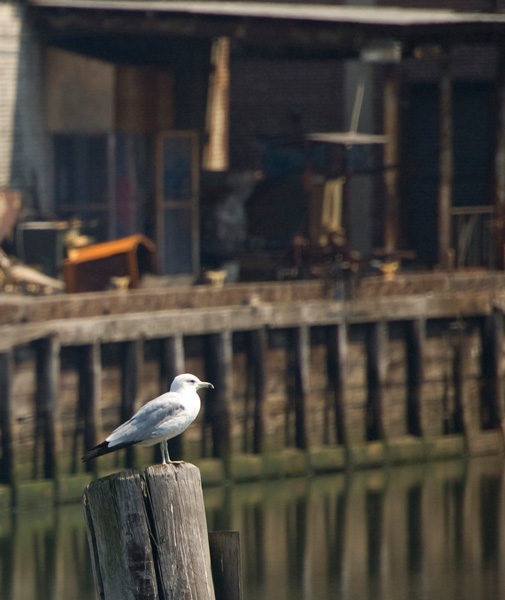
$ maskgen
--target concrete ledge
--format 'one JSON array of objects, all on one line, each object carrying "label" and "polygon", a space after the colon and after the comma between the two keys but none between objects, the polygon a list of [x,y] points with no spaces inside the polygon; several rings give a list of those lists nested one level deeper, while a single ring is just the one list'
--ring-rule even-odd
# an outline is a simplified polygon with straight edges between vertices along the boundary
[{"label": "concrete ledge", "polygon": [[196,460],[194,464],[200,469],[202,484],[204,486],[218,485],[224,482],[225,478],[224,465],[220,459],[208,458]]},{"label": "concrete ledge", "polygon": [[90,482],[94,478],[92,473],[86,473],[77,475],[67,476],[59,479],[57,485],[56,498],[56,502],[61,504],[81,501],[84,489]]},{"label": "concrete ledge", "polygon": [[430,438],[426,438],[424,441],[426,448],[426,458],[429,460],[438,460],[465,456],[467,451],[466,444],[463,434],[450,435]]},{"label": "concrete ledge", "polygon": [[313,448],[308,450],[308,463],[309,469],[316,473],[321,473],[345,470],[347,465],[347,460],[345,448],[341,446],[332,446],[330,447],[321,447]]},{"label": "concrete ledge", "polygon": [[53,480],[43,480],[39,481],[35,481],[19,483],[14,490],[15,498],[15,508],[21,510],[45,507],[53,506],[55,502],[55,486]]},{"label": "concrete ledge", "polygon": [[397,464],[421,462],[427,459],[427,450],[425,442],[422,438],[410,436],[405,436],[403,437],[389,440],[387,446],[387,454],[388,462],[392,464]]},{"label": "concrete ledge", "polygon": [[263,457],[256,454],[240,454],[232,457],[230,461],[230,468],[229,477],[234,481],[240,482],[245,481],[254,481],[262,478],[263,474]]},{"label": "concrete ledge", "polygon": [[306,474],[307,470],[307,458],[306,453],[300,450],[292,449],[286,449],[278,453],[265,454],[262,458],[262,476],[267,479],[273,479]]},{"label": "concrete ledge", "polygon": [[356,468],[370,468],[384,466],[387,462],[387,449],[383,441],[374,441],[372,442],[357,443],[349,445],[349,466]]}]

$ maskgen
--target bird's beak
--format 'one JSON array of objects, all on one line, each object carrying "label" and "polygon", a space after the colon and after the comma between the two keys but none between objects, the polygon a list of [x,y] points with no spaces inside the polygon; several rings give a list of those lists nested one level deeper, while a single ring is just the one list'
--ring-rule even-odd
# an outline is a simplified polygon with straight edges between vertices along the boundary
[{"label": "bird's beak", "polygon": [[214,389],[214,385],[212,383],[206,382],[200,382],[197,389],[206,388]]}]

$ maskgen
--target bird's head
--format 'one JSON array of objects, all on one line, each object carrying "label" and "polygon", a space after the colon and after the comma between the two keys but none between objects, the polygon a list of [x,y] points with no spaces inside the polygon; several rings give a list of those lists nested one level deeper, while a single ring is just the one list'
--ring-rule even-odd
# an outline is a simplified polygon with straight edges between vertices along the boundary
[{"label": "bird's head", "polygon": [[187,374],[181,374],[176,377],[175,378],[171,386],[170,391],[179,392],[192,389],[196,391],[203,388],[209,388],[213,389],[215,387],[211,383],[202,381],[194,375],[185,373]]}]

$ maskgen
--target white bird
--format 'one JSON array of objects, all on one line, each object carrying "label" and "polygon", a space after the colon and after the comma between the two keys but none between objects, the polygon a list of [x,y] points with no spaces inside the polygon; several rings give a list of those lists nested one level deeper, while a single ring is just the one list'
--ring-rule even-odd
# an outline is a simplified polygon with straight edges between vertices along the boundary
[{"label": "white bird", "polygon": [[172,383],[170,391],[148,402],[138,410],[136,414],[117,428],[100,444],[86,451],[82,457],[83,462],[132,445],[151,446],[160,443],[163,464],[170,463],[167,441],[185,431],[198,415],[201,405],[201,401],[197,391],[202,388],[214,388],[211,383],[203,382],[196,376],[189,374],[181,374],[176,377]]}]

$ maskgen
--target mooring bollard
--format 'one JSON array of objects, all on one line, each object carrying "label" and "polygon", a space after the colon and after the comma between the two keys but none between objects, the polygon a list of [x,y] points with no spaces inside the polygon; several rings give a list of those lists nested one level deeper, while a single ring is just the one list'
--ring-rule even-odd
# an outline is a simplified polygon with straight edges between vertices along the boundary
[{"label": "mooring bollard", "polygon": [[[230,568],[238,568],[238,574],[220,576],[221,589],[214,591],[208,535],[199,469],[188,462],[148,467],[142,476],[138,471],[129,470],[93,481],[84,492],[83,501],[97,597],[104,600],[124,600],[128,599],[157,600],[165,599],[186,600],[240,600],[240,566],[236,557]],[[237,538],[229,538],[235,549],[238,556]]]}]

